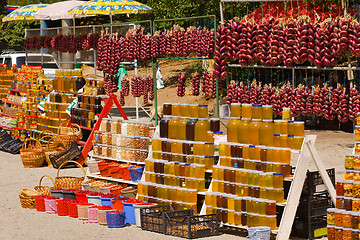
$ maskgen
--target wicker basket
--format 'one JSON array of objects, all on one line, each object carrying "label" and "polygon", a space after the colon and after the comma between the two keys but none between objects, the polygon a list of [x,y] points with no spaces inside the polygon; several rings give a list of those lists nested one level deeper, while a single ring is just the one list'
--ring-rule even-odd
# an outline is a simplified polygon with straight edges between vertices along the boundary
[{"label": "wicker basket", "polygon": [[54,143],[59,143],[62,141],[64,144],[66,150],[72,144],[70,143],[80,140],[82,137],[82,132],[80,126],[76,124],[70,124],[70,126],[70,127],[65,126],[65,124],[67,125],[69,124],[68,122],[64,122],[59,126],[57,134],[54,138]]},{"label": "wicker basket", "polygon": [[52,136],[47,143],[45,150],[44,148],[46,160],[48,167],[52,167],[52,163],[50,159],[50,155],[57,155],[65,151],[67,151],[66,150],[64,142],[60,139],[58,139],[58,141],[54,142],[54,137]]},{"label": "wicker basket", "polygon": [[[38,140],[31,138],[27,138],[23,144],[22,148],[20,150],[20,154],[23,164],[24,168],[42,167],[45,159],[45,155],[43,149],[40,142]],[[30,141],[34,141],[36,145],[31,147],[29,143]]]},{"label": "wicker basket", "polygon": [[[40,193],[41,195],[45,195],[49,196],[51,195],[50,190],[51,189],[53,189],[55,184],[53,179],[48,175],[44,175],[40,178],[39,182],[39,186],[35,186],[34,189]],[[41,185],[42,179],[45,177],[47,177],[52,181],[53,185],[52,187],[47,186],[43,186]]]},{"label": "wicker basket", "polygon": [[[73,161],[66,161],[59,166],[55,180],[55,188],[62,188],[81,189],[82,187],[82,182],[84,181],[86,173],[85,169],[82,167],[80,163]],[[73,177],[67,176],[59,177],[59,173],[61,168],[68,163],[74,163],[83,170],[84,174],[84,176],[82,177]]]},{"label": "wicker basket", "polygon": [[36,208],[35,203],[35,198],[36,196],[40,196],[40,194],[36,191],[32,189],[21,189],[21,192],[19,193],[19,197],[21,205],[24,208],[29,208],[34,209]]}]

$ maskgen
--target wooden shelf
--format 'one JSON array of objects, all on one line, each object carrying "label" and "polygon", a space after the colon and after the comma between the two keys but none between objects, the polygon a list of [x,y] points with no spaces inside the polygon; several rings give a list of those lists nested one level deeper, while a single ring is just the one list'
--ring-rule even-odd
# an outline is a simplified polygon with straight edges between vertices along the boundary
[{"label": "wooden shelf", "polygon": [[22,104],[21,103],[17,103],[9,101],[6,101],[7,104],[17,105],[18,106],[22,106]]},{"label": "wooden shelf", "polygon": [[133,185],[138,185],[138,182],[129,181],[121,179],[117,179],[109,177],[102,177],[101,175],[93,174],[87,174],[86,176],[88,177],[100,179],[111,181],[123,183]]},{"label": "wooden shelf", "polygon": [[98,158],[101,159],[114,161],[121,162],[131,163],[141,165],[145,165],[145,162],[139,162],[127,160],[116,159],[114,158],[107,157],[95,155],[91,156],[94,158]]},{"label": "wooden shelf", "polygon": [[27,93],[27,91],[25,91],[14,89],[10,89],[11,92],[16,92],[23,93]]},{"label": "wooden shelf", "polygon": [[16,116],[10,115],[11,114],[1,113],[1,115],[13,118],[16,118]]}]

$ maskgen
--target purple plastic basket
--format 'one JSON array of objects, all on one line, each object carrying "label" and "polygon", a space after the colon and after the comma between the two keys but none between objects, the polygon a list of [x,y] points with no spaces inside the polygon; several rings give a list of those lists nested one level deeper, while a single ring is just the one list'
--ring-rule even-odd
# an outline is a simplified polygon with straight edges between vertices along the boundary
[{"label": "purple plastic basket", "polygon": [[125,226],[125,213],[124,211],[120,212],[111,211],[107,212],[106,213],[107,226],[110,228],[120,228]]},{"label": "purple plastic basket", "polygon": [[133,169],[133,166],[131,166],[129,167],[129,171],[131,178],[131,180],[135,182],[140,181],[144,170],[144,167]]}]

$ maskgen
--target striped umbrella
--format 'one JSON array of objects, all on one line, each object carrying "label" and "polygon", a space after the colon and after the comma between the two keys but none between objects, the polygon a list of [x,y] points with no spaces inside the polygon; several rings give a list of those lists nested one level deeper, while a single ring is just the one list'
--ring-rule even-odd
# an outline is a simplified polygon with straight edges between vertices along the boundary
[{"label": "striped umbrella", "polygon": [[32,5],[27,5],[19,8],[15,10],[6,16],[2,18],[2,22],[20,20],[34,20],[34,16],[33,15],[40,10],[46,7],[48,5],[46,4],[34,4]]},{"label": "striped umbrella", "polygon": [[74,14],[95,15],[99,14],[103,15],[126,14],[146,13],[153,10],[151,8],[141,3],[137,2],[133,0],[93,0],[75,7],[68,12],[68,14]]}]

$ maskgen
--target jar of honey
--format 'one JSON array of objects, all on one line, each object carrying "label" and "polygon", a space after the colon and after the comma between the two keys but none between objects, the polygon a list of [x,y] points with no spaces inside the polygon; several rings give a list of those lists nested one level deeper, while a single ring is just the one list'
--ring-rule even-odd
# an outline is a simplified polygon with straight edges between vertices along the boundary
[{"label": "jar of honey", "polygon": [[281,122],[282,124],[283,120],[274,120],[274,134],[279,134],[280,136],[281,130]]},{"label": "jar of honey", "polygon": [[248,140],[249,144],[258,145],[259,145],[259,135],[260,131],[261,119],[253,119],[249,125],[248,130]]},{"label": "jar of honey", "polygon": [[242,118],[245,119],[251,119],[252,117],[252,105],[250,104],[242,104],[241,109],[242,107]]},{"label": "jar of honey", "polygon": [[262,105],[262,116],[263,120],[272,120],[273,118],[273,112],[272,105]]},{"label": "jar of honey", "polygon": [[172,103],[171,108],[172,116],[176,116],[180,117],[181,116],[180,111],[180,104],[176,103]]},{"label": "jar of honey", "polygon": [[262,120],[262,105],[257,104],[253,104],[252,107],[252,118],[254,119],[258,119]]},{"label": "jar of honey", "polygon": [[208,105],[198,105],[198,112],[199,118],[208,118]]},{"label": "jar of honey", "polygon": [[194,104],[190,104],[189,107],[189,114],[191,118],[197,118],[199,117],[198,112],[198,105]]},{"label": "jar of honey", "polygon": [[274,129],[272,120],[263,120],[259,128],[259,144],[261,145],[270,146],[274,146]]},{"label": "jar of honey", "polygon": [[231,117],[231,121],[227,124],[227,141],[230,142],[237,142],[238,140],[238,128],[240,124],[240,118],[236,117]]},{"label": "jar of honey", "polygon": [[304,136],[304,122],[302,121],[295,121],[293,124],[294,134],[292,135],[297,136]]},{"label": "jar of honey", "polygon": [[184,117],[182,116],[178,122],[177,127],[177,136],[178,134],[177,138],[180,140],[186,140],[186,127],[187,123],[189,120],[189,118],[188,117]]},{"label": "jar of honey", "polygon": [[283,108],[282,115],[282,119],[285,120],[290,120],[291,116],[291,109],[289,108]]},{"label": "jar of honey", "polygon": [[246,144],[249,143],[248,140],[248,131],[251,119],[248,118],[248,119],[245,118],[244,120],[244,118],[240,120],[237,131],[237,142]]},{"label": "jar of honey", "polygon": [[239,103],[231,103],[230,107],[231,117],[235,117],[240,118],[241,116],[241,104]]},{"label": "jar of honey", "polygon": [[210,131],[210,124],[207,119],[208,118],[199,118],[195,125],[195,129],[194,133],[195,137],[195,141],[199,141],[206,142],[207,138],[207,131]]},{"label": "jar of honey", "polygon": [[183,117],[190,117],[190,111],[189,104],[180,104],[180,115]]}]

